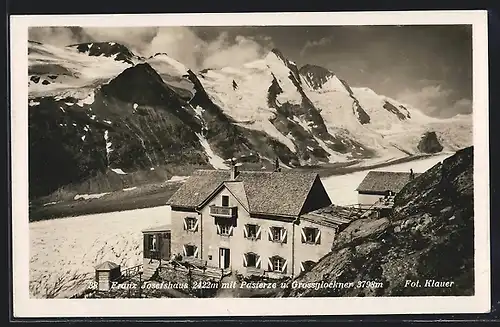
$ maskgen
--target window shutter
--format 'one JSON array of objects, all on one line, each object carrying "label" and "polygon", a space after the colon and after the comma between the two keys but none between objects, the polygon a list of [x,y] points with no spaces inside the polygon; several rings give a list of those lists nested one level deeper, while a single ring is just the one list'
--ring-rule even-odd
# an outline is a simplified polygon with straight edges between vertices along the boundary
[{"label": "window shutter", "polygon": [[261,269],[261,258],[262,257],[258,256],[257,255],[256,266],[257,269]]},{"label": "window shutter", "polygon": [[186,256],[187,256],[187,252],[186,247],[187,246],[183,245],[183,255]]},{"label": "window shutter", "polygon": [[304,230],[304,228],[302,228],[301,231],[301,241],[302,243],[306,243],[306,236]]},{"label": "window shutter", "polygon": [[273,271],[273,266],[272,262],[270,258],[268,258],[268,271]]},{"label": "window shutter", "polygon": [[256,234],[256,239],[260,239],[261,235],[261,226],[258,226],[258,228]]},{"label": "window shutter", "polygon": [[200,219],[196,219],[195,225],[194,226],[193,231],[197,231],[198,230],[199,220]]},{"label": "window shutter", "polygon": [[321,230],[319,229],[317,229],[317,232],[315,240],[315,244],[320,244],[321,240]]},{"label": "window shutter", "polygon": [[283,228],[280,233],[281,238],[281,242],[284,243],[288,242],[287,241],[287,230],[284,228]]},{"label": "window shutter", "polygon": [[230,235],[231,236],[233,232],[234,226],[230,226],[228,235]]},{"label": "window shutter", "polygon": [[184,226],[184,230],[187,230],[188,229],[187,222],[187,218],[188,220],[187,216],[186,219],[185,217],[183,222]]},{"label": "window shutter", "polygon": [[303,263],[304,262],[300,262],[300,268],[301,272],[305,271],[305,269]]},{"label": "window shutter", "polygon": [[287,271],[287,260],[285,260],[281,271],[282,273],[286,273]]},{"label": "window shutter", "polygon": [[216,226],[217,230],[217,234],[221,234],[221,230],[220,225],[217,224]]},{"label": "window shutter", "polygon": [[247,267],[247,255],[245,254],[243,254],[243,266],[246,267]]},{"label": "window shutter", "polygon": [[198,247],[195,247],[194,256],[196,259],[198,256],[198,251],[199,253],[198,249],[199,251]]},{"label": "window shutter", "polygon": [[273,240],[272,232],[272,228],[270,227],[268,227],[268,240],[271,241]]}]

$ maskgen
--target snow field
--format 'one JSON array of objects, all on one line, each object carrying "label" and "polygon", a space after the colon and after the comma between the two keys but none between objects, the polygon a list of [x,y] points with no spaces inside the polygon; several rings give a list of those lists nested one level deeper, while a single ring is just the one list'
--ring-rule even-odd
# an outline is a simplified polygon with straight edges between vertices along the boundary
[{"label": "snow field", "polygon": [[323,184],[333,203],[337,205],[350,205],[359,203],[357,193],[355,190],[357,187],[371,170],[378,171],[409,172],[411,168],[416,173],[422,173],[434,166],[436,164],[453,155],[453,153],[446,153],[418,160],[377,168],[354,172],[342,175],[335,175],[328,177],[322,179]]},{"label": "snow field", "polygon": [[151,208],[65,218],[30,223],[30,295],[37,298],[54,297],[68,297],[86,288],[88,284],[94,277],[94,266],[108,260],[121,265],[122,269],[142,263],[142,237],[141,230],[145,228],[170,223],[169,206],[164,206]]}]

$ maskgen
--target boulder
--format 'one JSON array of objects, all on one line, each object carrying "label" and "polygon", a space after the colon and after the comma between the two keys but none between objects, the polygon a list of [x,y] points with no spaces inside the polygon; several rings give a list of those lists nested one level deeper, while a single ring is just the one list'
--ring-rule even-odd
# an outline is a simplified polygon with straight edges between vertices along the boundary
[{"label": "boulder", "polygon": [[442,151],[443,147],[440,143],[435,132],[433,131],[431,132],[426,132],[422,137],[418,145],[418,150],[424,153],[437,153]]}]

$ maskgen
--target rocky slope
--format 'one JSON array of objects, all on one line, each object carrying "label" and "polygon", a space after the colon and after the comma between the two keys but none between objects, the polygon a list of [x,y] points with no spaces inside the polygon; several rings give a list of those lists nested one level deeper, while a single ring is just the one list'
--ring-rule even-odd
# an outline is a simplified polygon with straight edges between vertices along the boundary
[{"label": "rocky slope", "polygon": [[[295,283],[319,283],[323,282],[352,283],[357,286],[360,281],[373,281],[363,287],[333,288],[289,288],[279,296],[303,297],[340,296],[412,296],[473,295],[474,274],[473,177],[473,148],[469,147],[460,151],[430,169],[405,186],[401,192],[396,195],[394,212],[389,218],[381,218],[371,217],[354,220],[338,234],[332,246],[332,252],[320,260],[311,270],[296,278]],[[440,282],[454,282],[450,287],[430,287],[425,280],[434,280]],[[420,281],[420,287],[412,287],[406,281]]]},{"label": "rocky slope", "polygon": [[[125,175],[152,176],[146,171],[161,170],[151,181],[162,179],[176,167],[189,166],[227,167],[227,160],[234,157],[245,163],[248,169],[270,168],[277,157],[285,167],[354,161],[377,156],[400,156],[423,152],[418,146],[421,137],[426,132],[435,130],[437,138],[445,150],[461,148],[469,143],[470,117],[464,116],[449,120],[439,120],[424,116],[420,112],[367,89],[352,88],[332,72],[319,66],[306,65],[300,69],[275,48],[263,59],[241,66],[195,72],[162,52],[145,59],[136,55],[124,46],[115,42],[84,43],[61,48],[29,41],[29,87],[30,197],[34,198],[51,194],[57,190],[77,188],[79,192],[96,193],[114,190],[137,179]],[[121,183],[108,177],[117,174]]]}]

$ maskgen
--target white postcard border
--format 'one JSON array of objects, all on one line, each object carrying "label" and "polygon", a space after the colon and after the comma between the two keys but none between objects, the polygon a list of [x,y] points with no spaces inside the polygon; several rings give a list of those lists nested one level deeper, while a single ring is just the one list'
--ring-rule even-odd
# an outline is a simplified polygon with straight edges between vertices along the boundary
[{"label": "white postcard border", "polygon": [[[487,11],[414,11],[408,12],[297,13],[183,14],[71,15],[27,15],[10,17],[11,101],[12,213],[13,295],[13,309],[15,317],[108,317],[251,316],[385,314],[478,313],[489,312],[491,304],[489,206],[488,81]],[[192,26],[293,25],[447,25],[451,24],[473,24],[473,109],[475,246],[475,295],[459,297],[392,297],[340,298],[292,298],[168,299],[34,299],[29,297],[29,267],[28,180],[28,120],[27,109],[28,89],[27,54],[28,26]]]}]

